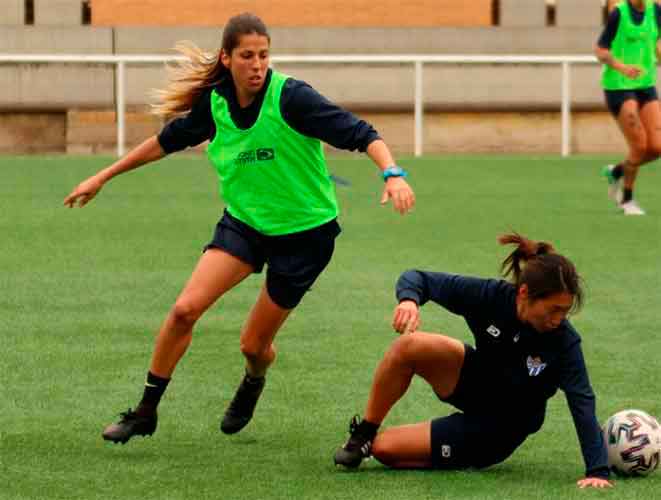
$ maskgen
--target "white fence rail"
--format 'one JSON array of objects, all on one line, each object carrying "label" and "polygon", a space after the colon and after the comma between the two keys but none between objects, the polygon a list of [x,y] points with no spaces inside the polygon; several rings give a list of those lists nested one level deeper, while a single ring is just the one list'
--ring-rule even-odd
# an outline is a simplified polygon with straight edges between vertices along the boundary
[{"label": "white fence rail", "polygon": [[[414,68],[414,155],[420,157],[423,153],[423,115],[424,111],[423,74],[425,64],[528,64],[559,65],[562,71],[560,108],[561,114],[561,156],[568,156],[570,152],[571,126],[570,116],[571,112],[571,64],[594,64],[599,63],[594,56],[555,55],[551,56],[519,55],[503,55],[499,56],[483,55],[393,55],[392,56],[366,55],[288,55],[272,56],[271,60],[274,65],[281,63],[340,64],[412,64]],[[125,69],[127,64],[160,64],[182,60],[181,56],[139,55],[52,55],[0,54],[0,63],[61,63],[102,64],[115,65],[117,129],[117,155],[122,156],[125,152],[125,122],[126,92]]]}]

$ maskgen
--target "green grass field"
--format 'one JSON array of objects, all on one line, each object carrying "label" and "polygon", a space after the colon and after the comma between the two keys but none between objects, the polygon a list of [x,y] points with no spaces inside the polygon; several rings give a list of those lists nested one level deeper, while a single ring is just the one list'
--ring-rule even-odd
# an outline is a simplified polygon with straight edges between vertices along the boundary
[{"label": "green grass field", "polygon": [[[218,431],[219,419],[244,371],[238,344],[239,330],[264,278],[256,275],[228,294],[199,322],[191,349],[180,364],[161,406],[159,429],[151,439],[135,439],[125,446],[106,444],[99,435],[103,427],[139,399],[152,348],[153,337],[211,235],[221,211],[214,174],[203,157],[179,155],[113,180],[87,208],[69,211],[61,203],[73,186],[111,161],[106,157],[4,157],[0,157],[0,330],[1,338],[0,431],[0,499],[446,499],[656,499],[661,482],[661,471],[643,480],[619,480],[612,491],[580,491],[575,484],[585,470],[571,418],[561,392],[550,402],[546,425],[503,464],[479,472],[391,471],[372,461],[355,473],[336,470],[332,463],[333,450],[346,439],[349,418],[363,409],[374,368],[395,335],[388,326],[394,302],[394,284],[401,271],[412,267],[494,277],[507,251],[496,244],[497,235],[512,228],[535,239],[548,239],[575,262],[587,282],[587,307],[572,321],[581,334],[601,421],[620,409],[636,407],[661,416],[659,357],[661,351],[660,316],[661,169],[647,166],[640,175],[637,198],[649,215],[626,219],[606,198],[606,182],[597,174],[606,157],[450,156],[400,160],[409,170],[419,204],[411,215],[403,218],[378,204],[382,184],[369,161],[346,156],[329,158],[330,171],[351,181],[351,187],[338,187],[343,230],[330,266],[278,335],[279,354],[253,422],[240,434],[228,437]],[[417,381],[384,423],[389,425],[428,419],[453,411],[438,402],[424,383]],[[422,309],[423,329],[471,339],[462,320],[431,304]]]}]

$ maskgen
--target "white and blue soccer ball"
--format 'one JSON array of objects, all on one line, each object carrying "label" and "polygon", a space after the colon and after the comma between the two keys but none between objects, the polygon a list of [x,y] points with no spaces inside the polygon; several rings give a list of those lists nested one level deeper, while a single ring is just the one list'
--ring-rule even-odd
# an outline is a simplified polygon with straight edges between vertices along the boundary
[{"label": "white and blue soccer ball", "polygon": [[643,411],[631,409],[618,412],[609,418],[603,426],[603,432],[608,452],[608,460],[609,466],[616,474],[624,476],[646,476],[658,468],[661,456],[661,426],[657,419]]}]

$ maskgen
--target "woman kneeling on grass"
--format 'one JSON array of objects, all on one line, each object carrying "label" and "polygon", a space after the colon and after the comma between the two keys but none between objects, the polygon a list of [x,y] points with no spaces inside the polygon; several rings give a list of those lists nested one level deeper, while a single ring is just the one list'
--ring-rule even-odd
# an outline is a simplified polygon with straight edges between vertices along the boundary
[{"label": "woman kneeling on grass", "polygon": [[[586,467],[586,477],[578,481],[578,487],[610,487],[605,444],[595,414],[595,397],[589,381],[578,334],[566,319],[569,313],[580,308],[583,296],[579,277],[573,264],[565,257],[556,253],[549,243],[532,241],[515,233],[499,237],[500,244],[515,244],[516,248],[501,265],[504,276],[513,275],[513,284],[504,280],[484,279],[441,273],[406,271],[398,280],[396,293],[399,303],[394,312],[393,328],[402,335],[395,340],[376,369],[363,421],[355,417],[350,424],[350,439],[335,453],[335,463],[351,468],[358,467],[363,459],[372,455],[383,464],[396,468],[435,468],[440,469],[481,468],[504,461],[531,435],[540,429],[544,420],[547,400],[560,388],[565,392],[580,443]],[[414,375],[420,376],[429,383],[440,400],[454,405],[460,412],[427,422],[393,427],[377,434],[378,428],[396,402],[404,395]],[[420,322],[419,307],[430,300],[464,318],[475,338],[475,348],[447,336],[417,331]]]},{"label": "woman kneeling on grass", "polygon": [[122,414],[119,422],[108,426],[102,433],[105,440],[124,443],[136,435],[152,435],[157,425],[157,407],[176,366],[190,344],[195,323],[211,305],[247,277],[267,266],[266,281],[241,331],[240,348],[246,360],[246,373],[219,426],[227,434],[239,432],[250,420],[265,383],[265,373],[276,357],[274,341],[277,332],[331,259],[335,238],[339,233],[337,200],[324,158],[322,141],[341,149],[365,151],[382,172],[385,185],[381,202],[391,200],[402,215],[412,209],[415,199],[401,168],[396,167],[389,150],[372,126],[328,101],[305,83],[269,69],[270,38],[263,22],[251,13],[231,17],[224,29],[221,49],[211,58],[193,46],[185,50],[190,60],[182,65],[164,96],[163,104],[157,109],[163,115],[184,114],[119,161],[78,185],[65,200],[66,206],[86,205],[112,177],[209,139],[208,155],[217,172],[227,209],[216,226],[215,233],[158,333],[143,396],[136,409]]}]

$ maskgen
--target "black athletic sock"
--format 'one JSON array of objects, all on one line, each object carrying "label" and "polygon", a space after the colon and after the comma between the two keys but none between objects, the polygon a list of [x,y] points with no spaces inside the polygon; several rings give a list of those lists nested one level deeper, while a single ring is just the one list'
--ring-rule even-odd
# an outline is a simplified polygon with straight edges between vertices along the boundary
[{"label": "black athletic sock", "polygon": [[613,168],[611,172],[611,176],[616,180],[620,178],[624,175],[623,163],[619,163]]},{"label": "black athletic sock", "polygon": [[247,384],[252,385],[257,385],[261,384],[264,380],[265,379],[265,375],[258,377],[250,375],[246,370],[244,379]]},{"label": "black athletic sock", "polygon": [[160,377],[148,372],[142,399],[136,409],[136,413],[140,416],[148,416],[154,413],[170,381],[170,379]]},{"label": "black athletic sock", "polygon": [[622,204],[626,203],[632,200],[633,198],[633,190],[631,189],[624,188],[623,191]]},{"label": "black athletic sock", "polygon": [[381,424],[375,424],[364,419],[358,424],[357,430],[361,435],[369,437],[371,439],[376,435],[379,428]]}]

